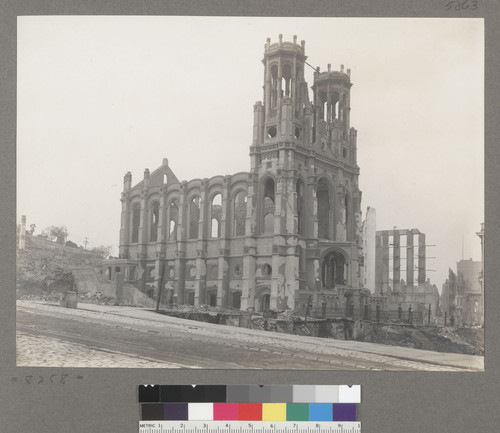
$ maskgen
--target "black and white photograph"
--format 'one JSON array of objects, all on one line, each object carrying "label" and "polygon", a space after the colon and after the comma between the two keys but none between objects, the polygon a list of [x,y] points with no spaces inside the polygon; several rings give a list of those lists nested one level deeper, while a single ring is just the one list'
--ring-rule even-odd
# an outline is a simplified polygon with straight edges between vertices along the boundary
[{"label": "black and white photograph", "polygon": [[315,18],[170,16],[20,16],[17,20],[17,107],[16,366],[45,367],[478,372],[484,370],[484,251],[484,51],[484,19],[477,18]]}]

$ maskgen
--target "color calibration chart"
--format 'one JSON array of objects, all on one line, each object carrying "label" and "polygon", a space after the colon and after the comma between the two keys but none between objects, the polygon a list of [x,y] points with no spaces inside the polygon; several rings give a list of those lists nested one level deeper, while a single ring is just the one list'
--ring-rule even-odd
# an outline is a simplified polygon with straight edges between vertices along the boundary
[{"label": "color calibration chart", "polygon": [[361,433],[361,425],[357,418],[357,407],[361,400],[360,385],[176,385],[139,385],[139,402],[141,406],[141,420],[139,424],[139,433]]}]

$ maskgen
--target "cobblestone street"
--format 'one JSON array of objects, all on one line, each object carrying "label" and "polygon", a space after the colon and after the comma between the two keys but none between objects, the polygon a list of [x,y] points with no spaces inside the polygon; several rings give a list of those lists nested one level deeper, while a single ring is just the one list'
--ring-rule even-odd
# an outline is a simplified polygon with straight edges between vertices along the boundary
[{"label": "cobblestone street", "polygon": [[448,353],[443,353],[353,341],[325,339],[267,332],[192,321],[165,316],[142,308],[79,304],[79,309],[66,309],[59,306],[38,301],[17,301],[17,364],[27,366],[184,368],[234,368],[273,369],[277,364],[282,369],[306,369],[310,370],[333,369],[351,370],[356,369],[381,370],[474,371],[483,370],[483,357]]}]

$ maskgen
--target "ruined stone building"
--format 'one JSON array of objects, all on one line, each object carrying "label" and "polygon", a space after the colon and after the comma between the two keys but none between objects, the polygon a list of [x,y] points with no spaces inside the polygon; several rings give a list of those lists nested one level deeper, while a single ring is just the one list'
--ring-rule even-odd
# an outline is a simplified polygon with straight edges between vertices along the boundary
[{"label": "ruined stone building", "polygon": [[342,311],[352,315],[362,310],[367,290],[359,289],[362,281],[361,194],[358,185],[356,130],[350,125],[350,70],[315,69],[311,98],[304,74],[306,66],[305,42],[284,42],[281,37],[273,44],[268,38],[263,57],[264,73],[263,101],[254,105],[253,141],[250,147],[250,171],[180,182],[165,160],[153,173],[146,169],[142,180],[133,186],[130,172],[125,175],[122,203],[119,258],[108,263],[109,279],[119,272],[126,282],[135,284],[142,290],[162,286],[162,301],[166,303],[207,304],[255,311],[296,309],[305,304],[328,311]]},{"label": "ruined stone building", "polygon": [[399,292],[402,286],[418,286],[424,284],[426,280],[426,255],[425,234],[416,229],[394,229],[392,230],[382,230],[376,232],[376,268],[375,289],[376,293],[384,292],[386,293]]},{"label": "ruined stone building", "polygon": [[439,304],[440,298],[437,286],[433,285],[427,277],[426,261],[427,259],[425,234],[416,229],[397,229],[391,230],[376,231],[375,278],[375,293],[383,297],[387,309],[394,310],[400,306],[405,310],[411,307],[415,311],[428,312],[429,304],[432,317],[441,315]]}]

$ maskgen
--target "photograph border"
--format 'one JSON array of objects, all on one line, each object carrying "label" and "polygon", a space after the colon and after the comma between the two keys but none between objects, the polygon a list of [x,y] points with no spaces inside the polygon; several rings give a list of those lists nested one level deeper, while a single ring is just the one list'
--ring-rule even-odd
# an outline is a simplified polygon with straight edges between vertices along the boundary
[{"label": "photograph border", "polygon": [[[500,414],[497,409],[500,349],[496,343],[500,337],[500,292],[495,290],[498,277],[494,274],[495,258],[499,256],[500,227],[494,225],[500,210],[500,170],[495,169],[500,160],[500,149],[495,140],[500,135],[497,109],[500,105],[498,88],[494,81],[500,69],[499,43],[500,7],[494,0],[478,2],[478,10],[446,10],[447,1],[379,1],[337,2],[317,1],[309,3],[276,1],[271,4],[239,1],[191,1],[187,5],[180,2],[151,2],[145,5],[141,2],[116,1],[90,7],[75,1],[4,2],[1,10],[2,58],[0,86],[2,98],[2,112],[0,126],[2,157],[0,161],[0,195],[2,202],[0,209],[0,272],[2,276],[0,298],[0,363],[1,415],[3,431],[72,432],[104,431],[113,432],[136,432],[140,406],[137,401],[137,385],[147,383],[170,384],[174,383],[267,384],[362,384],[362,400],[358,415],[364,432],[431,431],[438,426],[445,432],[495,431],[500,421]],[[15,237],[16,215],[15,203],[16,81],[16,20],[18,15],[55,15],[192,15],[305,16],[386,17],[393,16],[448,17],[452,18],[485,17],[486,58],[485,79],[485,223],[486,229],[485,292],[485,373],[476,373],[325,371],[281,371],[277,365],[276,370],[210,370],[47,368],[15,367]],[[25,376],[44,377],[44,383],[26,383]],[[51,384],[49,376],[58,380]]]}]

